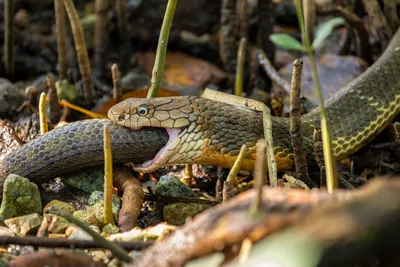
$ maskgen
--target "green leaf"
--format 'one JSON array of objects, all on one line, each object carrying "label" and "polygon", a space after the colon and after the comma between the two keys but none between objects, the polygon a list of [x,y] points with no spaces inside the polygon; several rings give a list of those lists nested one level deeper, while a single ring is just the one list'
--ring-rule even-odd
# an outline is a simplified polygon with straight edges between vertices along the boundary
[{"label": "green leaf", "polygon": [[305,49],[303,45],[297,40],[291,36],[287,34],[271,34],[269,38],[275,45],[279,46],[288,50],[294,50],[301,51],[305,51]]},{"label": "green leaf", "polygon": [[339,17],[335,18],[334,18],[324,23],[319,26],[316,32],[315,38],[312,45],[313,49],[316,49],[332,32],[335,27],[341,25],[345,24],[345,20],[343,18]]}]

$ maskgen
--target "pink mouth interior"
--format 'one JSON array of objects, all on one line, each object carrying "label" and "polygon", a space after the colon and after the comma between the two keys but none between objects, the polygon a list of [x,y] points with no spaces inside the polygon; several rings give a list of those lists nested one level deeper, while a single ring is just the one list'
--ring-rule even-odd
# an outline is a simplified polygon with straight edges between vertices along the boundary
[{"label": "pink mouth interior", "polygon": [[[148,168],[155,164],[159,163],[162,164],[163,156],[164,152],[168,149],[170,145],[175,139],[179,134],[182,130],[179,128],[165,128],[169,136],[169,138],[167,144],[159,150],[159,152],[155,155],[153,159],[149,160],[146,161],[140,164],[134,164],[133,167],[136,168]],[[136,130],[140,129],[140,127],[138,127],[134,130]]]}]

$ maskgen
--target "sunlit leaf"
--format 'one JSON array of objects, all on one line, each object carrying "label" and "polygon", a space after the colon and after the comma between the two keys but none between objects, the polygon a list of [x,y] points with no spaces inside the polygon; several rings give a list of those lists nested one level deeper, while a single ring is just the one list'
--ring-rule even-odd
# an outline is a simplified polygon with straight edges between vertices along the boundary
[{"label": "sunlit leaf", "polygon": [[339,17],[335,18],[334,18],[320,25],[317,30],[315,36],[315,38],[312,45],[313,49],[317,48],[332,32],[335,27],[345,24],[345,20],[343,18]]},{"label": "sunlit leaf", "polygon": [[270,40],[276,45],[286,49],[289,50],[304,51],[305,49],[301,43],[297,40],[291,36],[287,34],[271,34],[270,36]]}]

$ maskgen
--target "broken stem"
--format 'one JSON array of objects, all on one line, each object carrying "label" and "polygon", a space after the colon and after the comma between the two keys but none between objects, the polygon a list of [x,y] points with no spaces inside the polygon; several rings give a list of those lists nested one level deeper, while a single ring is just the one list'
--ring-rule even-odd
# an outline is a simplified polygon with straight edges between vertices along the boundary
[{"label": "broken stem", "polygon": [[111,68],[113,85],[113,98],[117,100],[122,96],[122,90],[120,78],[121,78],[121,74],[119,70],[119,68],[117,64],[113,64]]},{"label": "broken stem", "polygon": [[65,16],[65,12],[64,7],[63,0],[55,0],[54,3],[55,12],[56,26],[57,48],[57,53],[58,57],[57,61],[58,79],[61,80],[66,79],[67,75],[68,64],[67,53],[66,37]]},{"label": "broken stem", "polygon": [[79,17],[72,0],[64,0],[64,4],[69,18],[73,34],[75,45],[76,52],[78,60],[80,72],[82,77],[82,82],[84,97],[86,102],[88,103],[92,102],[95,95],[93,81],[90,64],[82,27],[80,23]]},{"label": "broken stem", "polygon": [[47,118],[46,111],[46,93],[42,92],[40,96],[39,105],[39,113],[40,129],[41,135],[42,135],[49,131],[48,130]]},{"label": "broken stem", "polygon": [[306,158],[306,154],[303,142],[303,138],[301,128],[301,109],[300,105],[301,83],[302,70],[303,66],[303,61],[300,59],[296,59],[293,64],[293,68],[291,88],[290,101],[290,132],[293,148],[293,154],[297,178],[306,183],[311,188],[314,184],[308,174],[308,168]]},{"label": "broken stem", "polygon": [[112,209],[112,200],[113,180],[113,176],[112,155],[110,137],[110,132],[109,128],[105,124],[104,129],[104,223],[105,225],[110,223],[114,225],[114,221]]}]

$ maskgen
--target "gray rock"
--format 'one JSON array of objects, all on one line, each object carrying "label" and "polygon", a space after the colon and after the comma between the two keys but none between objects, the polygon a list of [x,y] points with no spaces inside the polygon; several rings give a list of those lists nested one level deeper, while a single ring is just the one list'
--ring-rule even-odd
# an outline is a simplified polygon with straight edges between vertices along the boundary
[{"label": "gray rock", "polygon": [[32,183],[27,179],[15,174],[11,174],[4,180],[3,191],[3,198],[0,209],[0,221],[4,221],[5,219],[29,214],[36,213],[41,214],[42,210],[42,205],[38,188],[36,184]]},{"label": "gray rock", "polygon": [[[93,240],[93,239],[90,235],[80,228],[76,228],[78,229],[76,230],[69,235],[68,239],[75,240],[89,240],[89,241]],[[99,227],[91,225],[89,227],[93,230],[98,233],[100,233]]]},{"label": "gray rock", "polygon": [[187,218],[193,218],[198,214],[207,209],[211,207],[211,206],[206,204],[192,203],[173,203],[164,207],[164,219],[168,224],[177,225],[182,225],[186,223]]},{"label": "gray rock", "polygon": [[195,193],[185,184],[180,181],[177,177],[169,175],[163,175],[159,180],[154,190],[157,194],[165,196],[176,197],[190,197],[195,198],[197,197]]},{"label": "gray rock", "polygon": [[74,187],[79,189],[87,193],[91,193],[94,191],[102,191],[104,182],[104,168],[90,168],[90,169],[82,171],[72,173],[63,177],[63,181],[67,184]]}]

